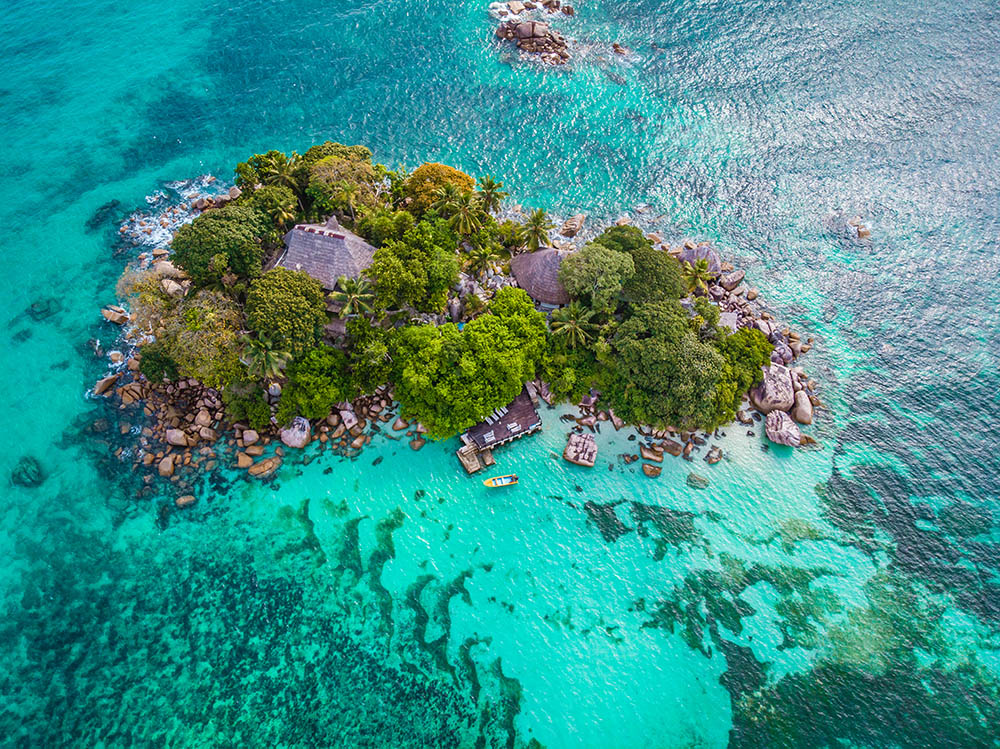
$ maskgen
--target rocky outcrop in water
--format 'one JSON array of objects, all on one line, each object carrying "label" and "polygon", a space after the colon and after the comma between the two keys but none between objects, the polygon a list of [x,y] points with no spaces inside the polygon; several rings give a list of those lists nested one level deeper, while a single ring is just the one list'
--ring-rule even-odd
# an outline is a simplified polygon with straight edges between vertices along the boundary
[{"label": "rocky outcrop in water", "polygon": [[564,64],[570,57],[566,40],[562,35],[551,29],[547,23],[536,21],[516,21],[512,20],[501,23],[496,32],[497,37],[515,42],[518,49],[531,54],[538,55],[541,60],[549,64],[558,65]]},{"label": "rocky outcrop in water", "polygon": [[575,464],[587,467],[593,467],[596,461],[597,451],[597,444],[592,434],[583,434],[571,433],[568,437],[567,444],[564,450],[563,455],[564,459]]}]

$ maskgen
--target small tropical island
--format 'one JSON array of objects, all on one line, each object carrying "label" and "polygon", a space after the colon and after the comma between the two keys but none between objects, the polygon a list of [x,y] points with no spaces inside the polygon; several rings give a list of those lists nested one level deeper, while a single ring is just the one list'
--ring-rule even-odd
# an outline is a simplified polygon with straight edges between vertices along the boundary
[{"label": "small tropical island", "polygon": [[[539,405],[569,402],[580,407],[563,457],[580,465],[594,466],[598,422],[637,427],[642,438],[637,455],[647,476],[658,476],[664,453],[687,458],[720,427],[736,420],[748,427],[763,419],[770,441],[795,447],[813,442],[799,427],[812,422],[817,386],[794,361],[812,346],[761,308],[756,290],[707,243],[687,241],[675,247],[623,220],[587,236],[582,213],[557,226],[544,210],[505,206],[503,184],[488,175],[477,179],[442,163],[425,163],[411,172],[375,163],[368,148],[325,142],[297,155],[269,150],[235,166],[235,185],[226,192],[194,199],[168,245],[138,254],[117,284],[122,304],[105,307],[103,317],[122,330],[120,351],[110,352],[114,370],[95,384],[93,396],[117,398],[146,421],[132,456],[136,464],[186,487],[182,473],[218,466],[223,439],[233,450],[236,466],[261,479],[275,474],[286,448],[302,448],[314,440],[350,456],[363,449],[376,431],[406,432],[411,448],[461,434],[458,458],[470,474],[494,463],[492,449],[540,429]],[[718,463],[722,450],[713,446],[704,460]]]}]

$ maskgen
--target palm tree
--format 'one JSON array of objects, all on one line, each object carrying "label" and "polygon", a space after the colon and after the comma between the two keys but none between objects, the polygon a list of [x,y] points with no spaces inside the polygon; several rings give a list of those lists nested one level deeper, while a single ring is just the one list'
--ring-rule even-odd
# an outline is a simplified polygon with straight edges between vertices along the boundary
[{"label": "palm tree", "polygon": [[481,218],[483,213],[480,201],[477,195],[471,191],[466,191],[459,194],[453,204],[453,214],[450,221],[453,228],[462,236],[468,236],[478,231],[482,226]]},{"label": "palm tree", "polygon": [[294,173],[300,158],[294,151],[290,157],[280,152],[268,153],[270,157],[267,163],[261,170],[260,174],[264,184],[278,185],[287,187],[297,193],[299,189],[299,185]]},{"label": "palm tree", "polygon": [[277,349],[270,338],[262,335],[257,339],[253,339],[248,336],[243,336],[244,349],[240,360],[246,367],[251,376],[257,379],[264,379],[271,380],[279,378],[292,357],[290,353]]},{"label": "palm tree", "polygon": [[435,190],[435,200],[430,207],[446,218],[454,212],[457,202],[460,197],[461,193],[458,187],[450,182],[446,182]]},{"label": "palm tree", "polygon": [[696,293],[699,291],[707,292],[708,288],[708,284],[714,277],[710,271],[707,259],[701,258],[696,260],[693,266],[690,262],[684,261],[681,271],[682,279],[689,293]]},{"label": "palm tree", "polygon": [[535,209],[530,215],[524,226],[526,243],[529,250],[534,251],[538,250],[542,246],[549,246],[549,240],[548,231],[555,228],[555,224],[551,222],[546,213],[543,209]]},{"label": "palm tree", "polygon": [[485,211],[492,213],[496,212],[499,208],[503,200],[507,197],[508,193],[502,191],[503,183],[495,180],[491,176],[479,177],[479,193],[480,200]]},{"label": "palm tree", "polygon": [[339,276],[336,286],[341,290],[331,292],[329,296],[330,300],[342,304],[338,317],[343,318],[362,313],[373,313],[372,305],[374,298],[370,283],[365,278],[349,278],[345,276]]},{"label": "palm tree", "polygon": [[350,212],[352,222],[356,221],[355,210],[360,187],[345,180],[341,180],[336,186],[334,196],[334,201],[338,204],[347,208]]},{"label": "palm tree", "polygon": [[596,330],[598,326],[590,321],[595,312],[585,308],[579,302],[574,301],[567,306],[554,311],[551,316],[550,329],[554,337],[564,338],[568,347],[574,349],[579,345],[584,345],[590,340],[592,332]]},{"label": "palm tree", "polygon": [[282,229],[291,222],[295,221],[297,215],[294,204],[276,204],[271,207],[270,215],[277,229]]},{"label": "palm tree", "polygon": [[477,276],[487,269],[498,257],[492,246],[487,244],[483,246],[475,246],[466,254],[468,259],[468,270]]}]

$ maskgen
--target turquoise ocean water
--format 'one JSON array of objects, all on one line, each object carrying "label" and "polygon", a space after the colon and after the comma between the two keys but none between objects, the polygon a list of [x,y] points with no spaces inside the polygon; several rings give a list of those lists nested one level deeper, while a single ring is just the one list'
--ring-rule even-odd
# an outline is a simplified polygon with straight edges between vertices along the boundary
[{"label": "turquoise ocean water", "polygon": [[[634,747],[979,747],[1000,742],[1000,452],[998,265],[1000,237],[1000,10],[989,0],[609,3],[583,0],[560,28],[575,41],[575,63],[557,72],[526,65],[494,41],[485,3],[390,0],[375,3],[29,0],[0,13],[0,240],[4,313],[0,536],[0,744],[7,746],[137,746]],[[686,486],[687,462],[670,461],[655,482],[617,459],[634,448],[626,432],[602,431],[598,466],[588,471],[562,462],[563,409],[544,412],[546,431],[501,451],[498,464],[523,476],[515,490],[490,492],[460,470],[451,441],[416,452],[385,434],[354,461],[306,450],[264,485],[221,470],[200,488],[197,506],[177,512],[170,487],[139,497],[140,479],[114,455],[119,427],[137,421],[85,396],[107,366],[86,343],[116,335],[98,316],[127,257],[116,242],[118,221],[166,184],[211,172],[227,180],[233,163],[263,148],[300,149],[327,139],[366,144],[389,165],[437,160],[502,179],[517,202],[609,221],[625,214],[671,238],[712,239],[747,273],[780,318],[818,341],[803,363],[823,385],[816,451],[763,450],[761,436],[726,428],[724,462],[693,467],[712,481],[703,492]],[[6,476],[26,453],[39,458],[48,478],[35,490],[6,484]],[[832,215],[862,215],[873,232],[869,241],[848,240]],[[60,312],[37,322],[24,312],[33,301],[55,299]],[[613,40],[633,50],[623,58],[610,53]]]}]

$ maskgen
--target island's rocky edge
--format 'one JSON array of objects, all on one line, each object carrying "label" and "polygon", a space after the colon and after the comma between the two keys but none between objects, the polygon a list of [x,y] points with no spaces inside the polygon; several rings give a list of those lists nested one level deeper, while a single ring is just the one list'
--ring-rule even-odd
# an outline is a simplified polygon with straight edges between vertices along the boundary
[{"label": "island's rocky edge", "polygon": [[[275,425],[259,431],[227,418],[220,393],[188,377],[175,382],[151,383],[139,373],[140,352],[135,348],[127,308],[112,303],[101,310],[105,321],[122,329],[116,349],[106,353],[113,371],[93,385],[92,397],[114,399],[122,413],[121,434],[136,434],[135,448],[119,447],[115,454],[144,472],[147,486],[158,476],[174,483],[179,507],[195,502],[193,490],[198,472],[211,472],[222,465],[245,470],[247,476],[263,480],[274,475],[290,451],[313,444],[347,457],[356,457],[377,433],[391,439],[407,439],[411,448],[418,451],[425,443],[425,429],[418,423],[411,424],[397,415],[398,405],[387,385],[369,395],[338,404],[325,419],[313,424],[299,416],[285,429]],[[671,248],[656,231],[646,235],[660,249],[677,257],[708,257],[718,264],[718,274],[708,287],[708,294],[733,328],[752,326],[762,331],[774,345],[771,365],[764,368],[762,381],[750,390],[736,418],[741,425],[752,428],[763,419],[767,437],[776,444],[794,446],[815,444],[814,440],[801,432],[800,425],[812,424],[814,408],[820,406],[816,384],[794,361],[811,349],[812,341],[781,325],[760,304],[758,291],[745,283],[745,272],[717,258],[710,244],[690,241]],[[628,440],[637,442],[638,451],[616,456],[625,465],[641,460],[645,476],[659,477],[664,454],[689,460],[712,439],[713,434],[638,426]],[[617,430],[629,427],[610,410],[597,407],[599,393],[593,392],[577,404],[579,415],[562,417],[573,423],[564,455],[568,461],[592,467],[597,461],[597,445],[592,436],[604,421]],[[119,231],[139,238],[184,224],[194,216],[239,198],[240,190],[235,187],[220,193],[198,195],[184,204],[166,207],[158,217],[137,215]],[[170,261],[168,248],[157,247],[137,255],[137,264],[154,269],[168,294],[185,294],[191,282]],[[586,217],[580,213],[565,220],[553,245],[569,249],[565,240],[579,234]],[[527,384],[532,398],[553,405],[547,384],[539,380]],[[491,270],[483,283],[493,289],[516,284],[514,279]],[[721,448],[712,445],[703,458],[710,466],[723,459]],[[708,479],[693,472],[688,475],[689,487],[702,489],[708,486]],[[266,397],[274,403],[280,396],[280,384],[270,387]],[[464,276],[460,284],[477,287],[476,281]],[[428,316],[427,322],[442,322],[445,316]],[[622,217],[617,225],[629,224],[630,218]],[[99,432],[108,425],[95,424],[94,431]],[[302,460],[310,462],[316,455],[305,455]],[[203,184],[217,183],[211,176]],[[93,341],[98,355],[104,351]]]}]

